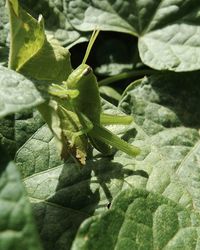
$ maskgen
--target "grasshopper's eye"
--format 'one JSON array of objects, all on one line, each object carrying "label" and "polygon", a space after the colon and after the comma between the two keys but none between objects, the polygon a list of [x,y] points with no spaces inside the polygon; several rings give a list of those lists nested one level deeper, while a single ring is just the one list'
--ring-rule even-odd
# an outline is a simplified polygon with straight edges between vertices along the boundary
[{"label": "grasshopper's eye", "polygon": [[83,76],[87,76],[91,71],[92,73],[92,68],[88,66],[83,72]]}]

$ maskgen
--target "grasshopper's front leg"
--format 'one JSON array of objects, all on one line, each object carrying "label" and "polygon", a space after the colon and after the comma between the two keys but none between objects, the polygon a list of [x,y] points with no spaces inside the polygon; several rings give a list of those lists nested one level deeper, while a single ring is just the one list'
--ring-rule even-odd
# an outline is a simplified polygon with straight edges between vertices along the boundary
[{"label": "grasshopper's front leg", "polygon": [[66,87],[62,85],[54,84],[52,84],[49,88],[48,90],[49,94],[50,94],[57,97],[62,98],[75,98],[79,95],[79,91],[74,89],[75,90],[67,89],[66,88]]}]

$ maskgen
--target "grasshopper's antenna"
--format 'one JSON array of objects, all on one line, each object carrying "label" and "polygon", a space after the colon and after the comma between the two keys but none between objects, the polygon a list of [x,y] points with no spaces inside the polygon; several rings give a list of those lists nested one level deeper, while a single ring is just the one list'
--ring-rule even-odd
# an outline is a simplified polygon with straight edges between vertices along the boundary
[{"label": "grasshopper's antenna", "polygon": [[88,45],[87,48],[85,55],[83,59],[82,64],[85,64],[87,60],[91,50],[96,39],[100,31],[99,29],[95,29],[93,32]]}]

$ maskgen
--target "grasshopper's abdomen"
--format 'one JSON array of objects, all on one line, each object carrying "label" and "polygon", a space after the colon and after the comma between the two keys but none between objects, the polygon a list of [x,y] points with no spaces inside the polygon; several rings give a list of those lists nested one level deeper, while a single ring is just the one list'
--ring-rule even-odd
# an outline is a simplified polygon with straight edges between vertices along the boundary
[{"label": "grasshopper's abdomen", "polygon": [[85,64],[82,64],[72,72],[67,80],[67,88],[70,89],[74,89],[79,91],[79,95],[75,98],[72,101],[74,107],[77,111],[82,113],[94,124],[100,124],[100,119],[101,107],[100,98],[97,81],[95,75],[94,75],[91,67]]}]

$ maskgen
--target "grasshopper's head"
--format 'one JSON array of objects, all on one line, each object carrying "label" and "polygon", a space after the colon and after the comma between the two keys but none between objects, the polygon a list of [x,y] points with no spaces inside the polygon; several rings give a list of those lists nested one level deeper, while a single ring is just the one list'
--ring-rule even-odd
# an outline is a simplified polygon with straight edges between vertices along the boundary
[{"label": "grasshopper's head", "polygon": [[[89,65],[85,64],[82,64],[78,66],[74,71],[76,72],[77,78],[77,79],[80,78],[79,79],[83,78],[87,78],[89,75],[93,73],[93,71],[91,67]],[[78,76],[79,74],[79,77]]]},{"label": "grasshopper's head", "polygon": [[92,75],[93,75],[93,71],[92,69],[89,65],[85,64],[82,64],[76,68],[69,76],[67,80],[67,84],[68,88],[74,89],[78,87],[79,82],[83,81],[81,80],[88,82]]},{"label": "grasshopper's head", "polygon": [[85,55],[82,62],[80,66],[79,66],[74,70],[73,71],[70,75],[67,80],[67,86],[70,88],[75,88],[77,87],[77,83],[81,80],[89,80],[93,72],[92,68],[88,65],[87,66],[86,62],[88,58],[93,45],[98,35],[100,30],[94,30],[90,39]]}]

